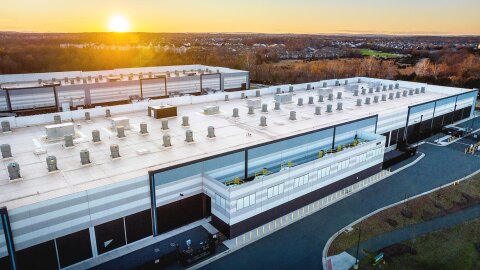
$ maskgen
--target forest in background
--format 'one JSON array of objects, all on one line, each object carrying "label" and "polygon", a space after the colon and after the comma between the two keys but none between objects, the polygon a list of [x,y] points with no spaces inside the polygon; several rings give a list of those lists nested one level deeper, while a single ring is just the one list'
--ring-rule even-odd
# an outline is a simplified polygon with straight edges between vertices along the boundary
[{"label": "forest in background", "polygon": [[[434,45],[420,49],[385,50],[406,54],[406,57],[398,59],[385,59],[362,56],[350,47],[339,45],[336,49],[345,51],[342,57],[319,59],[307,59],[285,60],[279,59],[279,46],[259,46],[255,44],[282,44],[281,49],[285,51],[301,51],[306,45],[321,48],[336,43],[348,44],[354,42],[345,37],[327,37],[320,39],[307,36],[278,36],[268,37],[251,35],[222,37],[206,35],[191,36],[184,34],[162,36],[161,38],[154,34],[143,37],[124,35],[116,38],[98,34],[72,35],[67,34],[49,35],[8,34],[0,36],[0,74],[30,73],[43,72],[83,70],[83,71],[135,67],[171,65],[200,64],[215,66],[222,66],[250,71],[250,77],[253,82],[267,84],[299,83],[327,79],[360,76],[406,80],[469,88],[480,88],[480,53],[478,49],[464,48],[458,46]],[[375,44],[384,42],[377,37],[375,41],[364,42],[365,47],[376,49]],[[65,44],[88,44],[84,47],[68,46],[59,46]],[[180,51],[182,44],[188,44],[188,50]],[[428,44],[436,44],[431,39]],[[401,44],[401,39],[394,41]],[[100,38],[102,46],[98,45]]]}]

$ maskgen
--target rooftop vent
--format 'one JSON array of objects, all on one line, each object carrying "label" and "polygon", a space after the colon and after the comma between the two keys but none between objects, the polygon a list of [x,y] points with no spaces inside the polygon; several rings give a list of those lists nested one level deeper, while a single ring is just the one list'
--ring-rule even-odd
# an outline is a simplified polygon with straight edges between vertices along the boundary
[{"label": "rooftop vent", "polygon": [[353,96],[358,96],[359,94],[359,90],[354,90]]},{"label": "rooftop vent", "polygon": [[326,110],[327,113],[331,113],[332,111],[332,105],[330,104],[328,104]]},{"label": "rooftop vent", "polygon": [[248,113],[249,115],[253,115],[254,113],[254,106],[248,106]]},{"label": "rooftop vent", "polygon": [[337,110],[339,111],[343,110],[343,103],[339,102],[337,104]]},{"label": "rooftop vent", "polygon": [[7,165],[7,168],[10,180],[14,180],[19,179],[21,178],[20,171],[20,167],[18,163],[16,162],[12,162]]},{"label": "rooftop vent", "polygon": [[142,134],[143,135],[148,134],[147,123],[143,122],[141,123],[140,124],[140,134]]},{"label": "rooftop vent", "polygon": [[239,112],[238,108],[233,108],[233,112],[232,117],[239,117]]},{"label": "rooftop vent", "polygon": [[268,105],[266,104],[262,104],[262,108],[261,112],[266,113],[268,112]]},{"label": "rooftop vent", "polygon": [[124,138],[126,137],[125,132],[125,128],[122,126],[117,126],[117,137],[120,138]]},{"label": "rooftop vent", "polygon": [[328,96],[328,100],[331,101],[333,100],[333,95],[331,92]]},{"label": "rooftop vent", "polygon": [[345,80],[345,85],[348,85],[348,80]]},{"label": "rooftop vent", "polygon": [[86,121],[90,121],[91,120],[90,113],[91,112],[85,112],[85,119]]},{"label": "rooftop vent", "polygon": [[213,138],[217,137],[215,135],[215,130],[213,126],[209,126],[207,130],[207,137],[209,138]]},{"label": "rooftop vent", "polygon": [[323,95],[319,95],[318,98],[318,102],[323,102],[324,100],[324,96]]},{"label": "rooftop vent", "polygon": [[365,100],[365,104],[368,105],[370,104],[371,98],[370,97],[366,97]]},{"label": "rooftop vent", "polygon": [[303,98],[298,98],[297,103],[298,101],[297,105],[299,106],[303,106]]},{"label": "rooftop vent", "polygon": [[399,83],[396,83],[395,85],[395,89],[399,89]]},{"label": "rooftop vent", "polygon": [[260,97],[261,96],[260,91],[261,90],[256,90],[256,97]]},{"label": "rooftop vent", "polygon": [[267,123],[266,116],[261,116],[260,119],[260,124],[258,124],[262,127],[266,127],[267,125]]},{"label": "rooftop vent", "polygon": [[92,141],[95,143],[101,142],[100,134],[99,130],[92,130]]},{"label": "rooftop vent", "polygon": [[311,90],[311,84],[307,84],[307,88],[305,89],[310,90]]},{"label": "rooftop vent", "polygon": [[293,86],[289,86],[289,92],[293,92],[294,91],[294,87]]},{"label": "rooftop vent", "polygon": [[46,159],[47,168],[48,172],[53,172],[58,171],[57,162],[57,160],[55,156],[47,156]]},{"label": "rooftop vent", "polygon": [[389,84],[388,88],[389,86],[389,90],[393,90],[393,84]]},{"label": "rooftop vent", "polygon": [[119,150],[119,146],[116,144],[112,144],[111,146],[110,144],[110,149],[111,155],[110,155],[112,159],[116,159],[121,157],[120,154]]},{"label": "rooftop vent", "polygon": [[11,146],[8,144],[1,144],[0,147],[0,149],[2,156],[3,159],[10,158],[12,157]]},{"label": "rooftop vent", "polygon": [[277,88],[276,90],[276,94],[281,94],[281,88]]},{"label": "rooftop vent", "polygon": [[185,141],[189,143],[194,142],[193,135],[193,131],[191,130],[187,130],[186,133],[186,137]]},{"label": "rooftop vent", "polygon": [[289,120],[297,120],[296,117],[296,112],[294,111],[290,111],[290,115]]},{"label": "rooftop vent", "polygon": [[369,92],[371,95],[374,91],[374,89],[373,88],[369,88]]},{"label": "rooftop vent", "polygon": [[392,100],[394,99],[394,93],[389,93],[389,99]]},{"label": "rooftop vent", "polygon": [[246,97],[245,93],[241,93],[241,99],[245,99]]},{"label": "rooftop vent", "polygon": [[84,149],[80,151],[80,161],[82,165],[87,165],[91,163],[89,155],[89,151],[86,149]]},{"label": "rooftop vent", "polygon": [[361,83],[361,79],[359,78],[358,77],[357,83]]},{"label": "rooftop vent", "polygon": [[321,115],[321,107],[320,106],[316,106],[315,109],[315,115]]},{"label": "rooftop vent", "polygon": [[163,146],[166,147],[170,147],[172,146],[171,142],[171,138],[169,134],[164,134],[163,137]]},{"label": "rooftop vent", "polygon": [[335,82],[335,86],[340,86],[340,82],[338,80],[336,81]]},{"label": "rooftop vent", "polygon": [[414,94],[414,90],[413,89],[409,89],[409,95],[413,95]]},{"label": "rooftop vent", "polygon": [[280,110],[280,107],[281,103],[277,101],[276,100],[274,110]]},{"label": "rooftop vent", "polygon": [[373,101],[374,103],[378,103],[379,101],[379,96],[374,96],[374,100]]},{"label": "rooftop vent", "polygon": [[337,92],[337,99],[342,99],[342,92]]},{"label": "rooftop vent", "polygon": [[6,133],[7,132],[11,132],[10,122],[8,121],[3,121],[1,122],[2,132]]},{"label": "rooftop vent", "polygon": [[419,94],[420,93],[420,89],[418,88],[415,89],[415,94]]},{"label": "rooftop vent", "polygon": [[401,97],[401,93],[402,92],[398,91],[396,92],[396,96],[394,97],[399,98]]},{"label": "rooftop vent", "polygon": [[73,147],[74,147],[73,138],[73,136],[69,134],[64,136],[64,147],[68,148]]},{"label": "rooftop vent", "polygon": [[324,88],[328,86],[327,83],[328,82],[323,82],[322,88],[323,86]]},{"label": "rooftop vent", "polygon": [[361,99],[357,99],[356,102],[356,106],[361,106],[362,104],[362,100]]},{"label": "rooftop vent", "polygon": [[[188,127],[189,125],[189,117],[187,116],[182,116],[182,126],[184,127]],[[237,115],[238,113],[238,108],[237,110]]]},{"label": "rooftop vent", "polygon": [[426,87],[421,87],[421,93],[425,93],[426,91]]},{"label": "rooftop vent", "polygon": [[408,93],[408,91],[404,90],[402,95],[404,96],[402,97],[407,97]]},{"label": "rooftop vent", "polygon": [[229,95],[225,95],[225,101],[229,101]]},{"label": "rooftop vent", "polygon": [[387,86],[385,85],[383,85],[382,91],[387,91]]},{"label": "rooftop vent", "polygon": [[366,89],[364,88],[361,89],[361,94],[364,95],[366,94]]},{"label": "rooftop vent", "polygon": [[168,119],[161,119],[161,129],[163,130],[167,130],[169,129],[168,124]]},{"label": "rooftop vent", "polygon": [[61,116],[59,115],[54,115],[54,124],[61,124],[62,120],[61,122]]},{"label": "rooftop vent", "polygon": [[381,89],[380,86],[377,86],[376,88],[376,92],[380,92]]},{"label": "rooftop vent", "polygon": [[386,94],[382,94],[381,101],[386,101],[387,99],[387,98]]},{"label": "rooftop vent", "polygon": [[308,100],[308,104],[311,105],[315,104],[314,103],[314,97],[312,96],[310,96]]}]

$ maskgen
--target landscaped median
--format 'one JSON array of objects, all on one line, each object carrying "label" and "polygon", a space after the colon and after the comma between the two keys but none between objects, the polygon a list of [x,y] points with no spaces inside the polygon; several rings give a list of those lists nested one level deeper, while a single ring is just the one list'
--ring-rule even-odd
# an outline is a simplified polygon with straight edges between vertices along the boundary
[{"label": "landscaped median", "polygon": [[[480,204],[480,173],[469,179],[446,187],[426,195],[410,200],[387,209],[373,215],[355,225],[352,230],[348,230],[338,235],[331,244],[328,252],[328,256],[335,255],[347,250],[354,256],[357,244],[360,228],[360,241],[361,243],[374,237],[418,224],[431,221],[475,206]],[[385,258],[388,262],[394,257],[407,252],[401,245],[390,247],[394,252],[386,253]],[[362,244],[360,244],[360,253],[368,254],[370,252],[372,256],[377,255],[376,250],[362,250]],[[445,244],[445,250],[449,249],[448,244]],[[408,199],[409,194],[405,194],[405,199]],[[416,236],[412,234],[412,239]]]},{"label": "landscaped median", "polygon": [[359,263],[360,269],[424,269],[463,270],[480,269],[480,219],[468,221],[450,228],[430,233],[423,236],[389,246],[381,250],[387,262],[382,261],[376,264],[374,262],[374,257],[379,253],[375,252],[368,253]]}]

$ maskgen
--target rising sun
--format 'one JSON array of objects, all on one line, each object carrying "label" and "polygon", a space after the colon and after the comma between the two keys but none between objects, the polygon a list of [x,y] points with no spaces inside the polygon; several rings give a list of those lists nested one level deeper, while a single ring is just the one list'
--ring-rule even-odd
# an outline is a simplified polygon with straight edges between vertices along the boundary
[{"label": "rising sun", "polygon": [[108,27],[109,31],[114,32],[127,32],[130,30],[130,26],[128,20],[124,17],[120,15],[117,15],[109,19]]}]

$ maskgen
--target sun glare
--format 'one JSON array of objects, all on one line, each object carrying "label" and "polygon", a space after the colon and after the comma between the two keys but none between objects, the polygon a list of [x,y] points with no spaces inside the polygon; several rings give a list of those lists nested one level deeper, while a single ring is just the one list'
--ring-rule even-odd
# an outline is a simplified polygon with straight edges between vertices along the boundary
[{"label": "sun glare", "polygon": [[109,31],[114,32],[127,32],[130,30],[130,26],[128,20],[124,17],[120,15],[116,15],[109,20],[108,27]]}]

